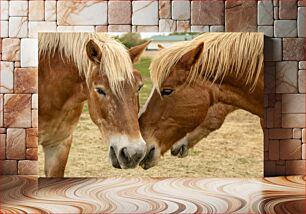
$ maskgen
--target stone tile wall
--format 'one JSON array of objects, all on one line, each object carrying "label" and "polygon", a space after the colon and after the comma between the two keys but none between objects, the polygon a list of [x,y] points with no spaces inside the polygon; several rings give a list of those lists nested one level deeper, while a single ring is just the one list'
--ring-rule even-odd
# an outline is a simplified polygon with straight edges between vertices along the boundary
[{"label": "stone tile wall", "polygon": [[126,0],[77,0],[73,1],[55,0],[42,1],[36,0],[1,0],[0,45],[0,56],[1,60],[0,73],[0,174],[37,174],[37,61],[37,32],[47,31],[102,32],[110,31],[123,32],[129,31],[138,32],[174,31],[211,32],[257,31],[265,33],[265,83],[265,135],[264,144],[265,176],[305,174],[306,139],[305,77],[306,64],[305,53],[305,1],[289,0],[209,0],[136,0],[132,1]]}]

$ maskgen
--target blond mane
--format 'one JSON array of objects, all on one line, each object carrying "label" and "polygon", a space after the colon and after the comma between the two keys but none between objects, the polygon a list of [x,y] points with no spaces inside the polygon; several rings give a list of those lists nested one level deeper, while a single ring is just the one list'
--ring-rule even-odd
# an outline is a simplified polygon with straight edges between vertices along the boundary
[{"label": "blond mane", "polygon": [[200,43],[204,43],[204,48],[200,58],[192,67],[186,82],[191,83],[198,79],[205,80],[209,80],[213,83],[218,80],[221,84],[224,77],[229,74],[233,74],[246,85],[250,87],[250,91],[252,91],[256,85],[263,68],[263,62],[264,58],[263,51],[263,33],[205,33],[190,41],[180,42],[168,48],[162,49],[153,60],[150,66],[151,76],[154,85],[156,89],[160,90],[163,82],[168,78],[173,68],[182,57],[188,52],[197,47]]},{"label": "blond mane", "polygon": [[61,55],[62,59],[68,58],[68,60],[72,60],[75,64],[79,71],[81,77],[85,77],[88,85],[91,79],[92,64],[86,53],[86,44],[91,39],[97,43],[101,50],[102,54],[100,69],[100,73],[105,73],[108,79],[111,89],[115,94],[120,95],[122,94],[122,81],[131,81],[133,78],[133,69],[131,60],[128,51],[122,44],[102,33],[39,33],[39,57],[52,57],[55,53]]}]

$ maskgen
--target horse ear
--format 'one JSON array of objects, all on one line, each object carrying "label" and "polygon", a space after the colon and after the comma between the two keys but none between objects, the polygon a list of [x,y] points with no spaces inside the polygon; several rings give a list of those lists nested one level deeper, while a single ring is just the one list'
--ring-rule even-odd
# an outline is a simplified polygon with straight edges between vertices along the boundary
[{"label": "horse ear", "polygon": [[157,45],[159,49],[164,49],[166,47],[162,46],[164,45],[158,44]]},{"label": "horse ear", "polygon": [[202,41],[197,47],[191,50],[184,55],[183,56],[180,61],[189,68],[197,62],[200,58],[202,54],[204,48],[204,44]]},{"label": "horse ear", "polygon": [[140,45],[133,47],[130,49],[129,48],[129,53],[133,64],[137,63],[140,58],[141,55],[146,48],[149,44],[151,41],[152,40],[148,41]]},{"label": "horse ear", "polygon": [[102,54],[100,49],[98,45],[92,40],[89,40],[86,45],[86,51],[87,55],[91,61],[97,64],[99,64],[101,61]]}]

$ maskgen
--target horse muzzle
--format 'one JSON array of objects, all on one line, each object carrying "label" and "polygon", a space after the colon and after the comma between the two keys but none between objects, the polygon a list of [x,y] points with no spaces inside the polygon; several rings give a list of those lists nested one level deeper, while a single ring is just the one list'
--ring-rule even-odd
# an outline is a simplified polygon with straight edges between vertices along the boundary
[{"label": "horse muzzle", "polygon": [[151,144],[147,146],[147,151],[145,156],[142,161],[141,161],[139,165],[144,169],[146,170],[157,165],[158,161],[160,157],[160,153],[158,148],[154,145],[156,144]]},{"label": "horse muzzle", "polygon": [[112,166],[116,168],[125,169],[133,168],[137,167],[142,159],[144,158],[146,150],[146,145],[141,136],[137,139],[128,139],[130,138],[124,135],[120,135],[120,136],[113,137],[111,138],[111,142],[109,150],[109,156],[112,163]]}]

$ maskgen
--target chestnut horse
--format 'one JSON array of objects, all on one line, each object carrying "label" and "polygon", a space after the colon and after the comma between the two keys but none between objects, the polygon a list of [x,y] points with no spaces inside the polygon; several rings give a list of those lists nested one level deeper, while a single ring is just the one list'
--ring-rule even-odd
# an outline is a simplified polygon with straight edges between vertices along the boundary
[{"label": "chestnut horse", "polygon": [[161,154],[170,149],[173,144],[184,137],[188,133],[192,131],[204,121],[211,106],[219,102],[240,108],[250,112],[263,118],[263,88],[264,84],[263,77],[263,33],[205,33],[190,41],[177,43],[171,47],[162,49],[151,63],[151,77],[154,87],[144,107],[139,115],[139,122],[142,134],[147,144],[147,151],[146,156],[141,163],[142,168],[148,168],[154,166],[157,162]]},{"label": "chestnut horse", "polygon": [[128,51],[122,44],[104,34],[92,33],[40,33],[39,38],[39,142],[43,147],[45,159],[44,169],[47,177],[63,177],[72,141],[72,135],[83,109],[84,102],[88,100],[88,108],[92,121],[97,125],[103,136],[109,144],[109,156],[114,167],[119,168],[135,168],[145,155],[145,142],[141,135],[138,122],[138,91],[142,83],[140,76],[137,72],[133,72],[133,65],[146,47],[148,43],[133,48]]}]

